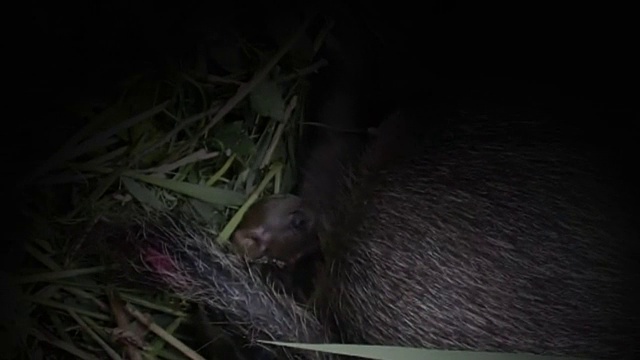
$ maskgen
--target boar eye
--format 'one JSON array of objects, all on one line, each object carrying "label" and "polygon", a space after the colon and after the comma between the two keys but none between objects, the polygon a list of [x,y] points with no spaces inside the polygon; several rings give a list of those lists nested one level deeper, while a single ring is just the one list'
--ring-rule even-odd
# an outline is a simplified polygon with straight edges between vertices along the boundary
[{"label": "boar eye", "polygon": [[294,229],[301,230],[306,226],[307,222],[307,220],[305,214],[300,211],[295,211],[291,213],[290,224]]}]

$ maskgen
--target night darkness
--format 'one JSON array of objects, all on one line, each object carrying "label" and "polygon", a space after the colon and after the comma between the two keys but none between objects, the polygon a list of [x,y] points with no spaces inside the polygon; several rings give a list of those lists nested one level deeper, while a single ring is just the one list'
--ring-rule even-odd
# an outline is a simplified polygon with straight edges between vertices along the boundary
[{"label": "night darkness", "polygon": [[[638,99],[638,21],[630,7],[614,6],[604,1],[598,6],[582,2],[562,8],[555,2],[531,2],[526,5],[519,1],[490,5],[474,1],[472,5],[448,1],[418,2],[408,7],[397,1],[354,3],[352,9],[362,9],[372,18],[384,22],[384,59],[378,86],[400,99],[410,102],[425,92],[431,95],[422,107],[461,102],[486,106],[521,107],[552,114],[599,143],[611,143],[620,163],[635,169],[639,134]],[[161,64],[166,59],[193,51],[203,23],[215,22],[237,27],[258,26],[260,17],[269,14],[268,7],[258,11],[250,1],[221,5],[216,2],[174,1],[167,5],[158,1],[112,1],[81,2],[64,6],[57,2],[25,2],[20,10],[6,16],[20,18],[19,24],[8,33],[13,50],[4,54],[14,64],[5,70],[15,85],[9,91],[19,96],[8,107],[3,134],[3,183],[5,206],[8,212],[20,203],[23,193],[15,190],[22,176],[51,153],[79,128],[83,120],[69,117],[63,107],[70,100],[114,95],[117,81],[149,63]],[[27,220],[5,215],[5,221],[18,227],[11,233],[7,258],[2,260],[3,271],[19,267],[20,251],[13,251]],[[637,199],[637,189],[629,198]]]},{"label": "night darkness", "polygon": [[[636,43],[637,22],[631,19],[631,10],[621,6],[580,5],[561,7],[551,2],[536,2],[529,5],[497,4],[463,4],[458,2],[436,1],[421,5],[401,6],[402,2],[351,7],[383,23],[386,50],[379,50],[388,56],[386,74],[394,79],[394,89],[407,98],[418,92],[438,93],[441,98],[487,101],[549,109],[586,123],[588,118],[598,122],[599,130],[614,131],[624,141],[624,136],[634,136],[637,123],[631,116],[637,108],[636,99],[638,73]],[[199,1],[181,1],[179,5],[162,5],[151,2],[96,1],[65,5],[42,2],[27,2],[19,13],[21,23],[12,39],[15,50],[8,60],[16,62],[8,75],[16,84],[20,95],[14,105],[21,118],[11,121],[16,128],[5,132],[3,144],[11,149],[8,153],[15,165],[9,170],[20,174],[57,146],[78,125],[62,114],[62,105],[72,97],[97,97],[111,94],[115,81],[148,63],[161,64],[166,58],[190,52],[198,40],[200,24],[226,22],[235,27],[259,26],[260,16],[269,12],[256,9],[252,1],[239,2],[236,6]]]}]

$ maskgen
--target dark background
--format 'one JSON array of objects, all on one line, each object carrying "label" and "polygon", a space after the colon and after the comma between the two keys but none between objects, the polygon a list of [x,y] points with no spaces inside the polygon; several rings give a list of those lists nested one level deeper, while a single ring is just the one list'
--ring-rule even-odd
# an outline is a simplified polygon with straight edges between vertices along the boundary
[{"label": "dark background", "polygon": [[[488,4],[484,2],[463,3],[454,1],[413,2],[395,1],[346,2],[351,12],[364,14],[378,24],[383,45],[371,57],[383,65],[378,86],[399,98],[422,101],[419,94],[426,92],[440,94],[440,99],[475,101],[533,107],[550,111],[575,123],[576,132],[586,128],[601,135],[601,142],[614,142],[620,145],[620,160],[634,167],[638,125],[637,97],[638,77],[638,22],[630,6],[609,2],[596,4],[535,1],[531,2],[514,1]],[[13,191],[13,184],[39,161],[43,160],[77,129],[81,120],[68,117],[61,105],[73,97],[111,94],[117,79],[149,62],[161,62],[177,54],[189,52],[197,42],[202,26],[213,23],[232,27],[259,26],[261,18],[275,14],[290,6],[277,2],[236,1],[227,3],[195,1],[154,2],[117,0],[69,3],[24,1],[19,8],[4,13],[15,22],[8,23],[5,59],[11,64],[5,68],[12,94],[19,95],[8,106],[2,140],[5,200],[9,209],[20,200],[21,193]]]},{"label": "dark background", "polygon": [[[347,1],[352,11],[377,20],[386,49],[380,50],[391,69],[386,72],[402,83],[397,88],[408,96],[420,90],[436,91],[460,97],[490,97],[513,103],[533,103],[566,111],[584,112],[599,117],[622,117],[636,109],[638,70],[637,40],[638,24],[630,7],[614,2],[595,4],[564,2],[502,2],[498,3],[442,1],[426,2],[393,1],[383,2]],[[198,40],[199,28],[211,22],[227,21],[231,27],[259,26],[259,19],[291,7],[282,1],[239,1],[226,4],[214,1],[151,2],[114,0],[61,4],[57,2],[25,2],[20,10],[6,14],[20,19],[9,34],[15,50],[5,56],[17,66],[6,69],[10,77],[16,76],[17,86],[23,87],[22,96],[15,102],[18,118],[11,121],[18,129],[4,132],[6,145],[24,139],[29,141],[11,147],[13,152],[37,161],[45,148],[55,147],[68,132],[75,130],[61,117],[54,116],[67,97],[109,93],[115,79],[147,62],[162,62],[165,57],[189,51]],[[31,161],[15,161],[25,166],[31,166]]]}]

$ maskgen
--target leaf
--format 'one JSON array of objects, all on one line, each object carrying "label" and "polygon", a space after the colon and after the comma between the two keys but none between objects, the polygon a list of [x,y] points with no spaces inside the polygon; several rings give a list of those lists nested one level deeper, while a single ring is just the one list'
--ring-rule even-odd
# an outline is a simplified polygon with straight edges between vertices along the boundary
[{"label": "leaf", "polygon": [[238,206],[244,203],[245,199],[244,195],[234,191],[201,185],[149,176],[136,174],[128,174],[125,176],[130,176],[142,181],[188,196],[216,205],[229,206]]},{"label": "leaf", "polygon": [[197,216],[207,223],[217,228],[219,225],[224,223],[224,218],[217,209],[215,205],[201,201],[197,199],[192,199],[189,202]]},{"label": "leaf", "polygon": [[253,141],[249,137],[243,126],[243,121],[237,121],[226,124],[219,129],[216,134],[216,139],[220,141],[226,148],[222,150],[230,149],[232,152],[241,156],[248,156],[256,152],[256,147]]},{"label": "leaf", "polygon": [[506,353],[471,351],[435,350],[408,347],[390,346],[362,345],[340,344],[313,344],[291,343],[267,341],[260,341],[265,343],[315,351],[346,355],[363,357],[368,359],[387,360],[403,359],[404,360],[509,360],[577,360],[576,358],[567,357],[547,356],[537,355],[525,353]]},{"label": "leaf", "polygon": [[284,120],[285,103],[283,99],[282,91],[278,85],[278,84],[272,81],[263,81],[262,83],[258,84],[250,94],[250,100],[251,106],[258,114],[280,120]]},{"label": "leaf", "polygon": [[154,209],[159,210],[163,209],[164,207],[162,203],[156,196],[154,192],[150,189],[141,185],[134,180],[125,177],[121,177],[123,184],[132,196],[142,203],[149,206]]}]

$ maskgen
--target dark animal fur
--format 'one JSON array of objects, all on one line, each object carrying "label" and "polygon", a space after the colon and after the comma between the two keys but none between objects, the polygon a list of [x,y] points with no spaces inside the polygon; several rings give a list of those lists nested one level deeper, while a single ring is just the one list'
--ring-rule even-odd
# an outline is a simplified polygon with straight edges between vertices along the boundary
[{"label": "dark animal fur", "polygon": [[[266,284],[237,256],[228,254],[211,242],[208,236],[184,219],[145,222],[144,231],[130,235],[155,279],[184,296],[225,313],[251,340],[266,339],[300,342],[341,342],[415,346],[433,348],[520,352],[605,358],[632,358],[638,350],[635,312],[630,313],[631,287],[638,279],[629,270],[636,258],[629,245],[636,240],[624,213],[617,211],[616,193],[586,153],[561,145],[544,134],[535,141],[521,136],[506,137],[512,132],[507,127],[468,131],[454,131],[445,137],[432,137],[415,156],[399,156],[372,171],[354,169],[328,212],[329,226],[323,230],[324,252],[328,264],[315,295],[315,308],[304,308]],[[305,353],[309,358],[325,356]]]},{"label": "dark animal fur", "polygon": [[[602,168],[599,159],[565,138],[557,137],[554,127],[540,122],[481,121],[472,118],[461,125],[445,120],[430,128],[422,125],[435,121],[398,112],[383,123],[366,152],[362,135],[322,132],[306,164],[299,194],[321,224],[318,228],[326,264],[314,296],[314,307],[304,307],[263,280],[249,263],[217,246],[202,229],[183,218],[144,219],[134,228],[123,228],[151,279],[184,296],[225,314],[238,332],[252,341],[337,342],[416,346],[429,348],[519,352],[599,358],[635,358],[639,351],[636,297],[631,293],[639,278],[631,271],[636,259],[638,234],[617,196],[625,194]],[[356,93],[348,82],[320,101],[318,118],[326,124],[352,128],[364,112],[353,104],[372,104],[355,98],[340,102]],[[309,358],[335,358],[331,355],[286,350],[286,354]],[[354,65],[343,65],[343,72],[337,71],[337,79]]]}]

